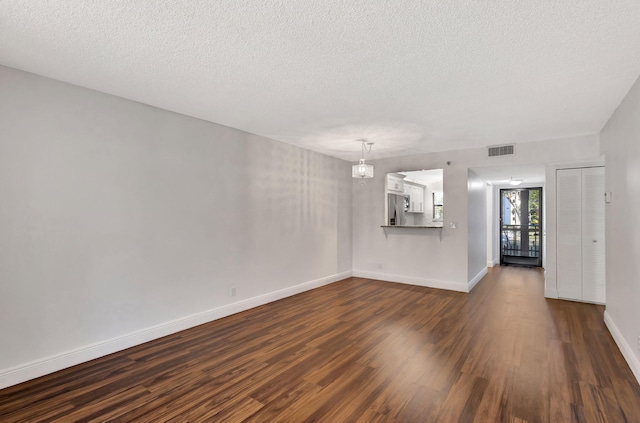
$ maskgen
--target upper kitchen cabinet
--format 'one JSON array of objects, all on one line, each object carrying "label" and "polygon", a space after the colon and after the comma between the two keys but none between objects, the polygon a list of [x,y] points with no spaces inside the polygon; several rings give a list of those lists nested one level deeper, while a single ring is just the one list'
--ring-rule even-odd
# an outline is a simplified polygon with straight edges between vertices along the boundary
[{"label": "upper kitchen cabinet", "polygon": [[386,191],[390,193],[399,194],[404,194],[404,180],[405,176],[404,175],[389,173],[391,174],[387,174],[386,183]]},{"label": "upper kitchen cabinet", "polygon": [[404,187],[404,195],[409,197],[407,200],[408,205],[405,209],[406,212],[413,213],[423,213],[425,210],[424,202],[425,198],[425,192],[426,186],[412,181],[405,180]]}]

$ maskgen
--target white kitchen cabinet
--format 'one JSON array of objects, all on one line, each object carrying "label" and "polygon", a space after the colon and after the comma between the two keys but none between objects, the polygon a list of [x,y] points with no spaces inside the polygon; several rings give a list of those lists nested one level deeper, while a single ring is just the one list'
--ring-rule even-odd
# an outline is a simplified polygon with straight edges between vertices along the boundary
[{"label": "white kitchen cabinet", "polygon": [[605,184],[605,167],[592,167],[594,168],[560,169],[556,173],[557,219],[557,285],[559,297],[569,299],[598,303],[606,303],[605,282],[605,204],[604,200]]},{"label": "white kitchen cabinet", "polygon": [[425,201],[425,186],[405,181],[404,188],[405,186],[404,194],[409,196],[409,210],[406,212],[417,213],[423,213],[425,210],[424,199]]},{"label": "white kitchen cabinet", "polygon": [[387,174],[386,187],[387,192],[399,194],[403,194],[405,190],[403,176],[396,175],[392,174]]}]

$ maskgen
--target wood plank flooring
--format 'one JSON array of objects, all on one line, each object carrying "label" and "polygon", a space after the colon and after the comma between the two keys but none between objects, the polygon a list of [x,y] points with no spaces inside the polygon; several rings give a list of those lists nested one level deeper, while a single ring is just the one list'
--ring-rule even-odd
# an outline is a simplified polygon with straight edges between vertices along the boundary
[{"label": "wood plank flooring", "polygon": [[147,422],[578,422],[640,422],[640,388],[603,323],[603,306],[544,299],[542,274],[538,270],[497,266],[468,294],[356,278],[352,278],[244,312],[0,391],[0,422],[86,422],[90,421]]}]

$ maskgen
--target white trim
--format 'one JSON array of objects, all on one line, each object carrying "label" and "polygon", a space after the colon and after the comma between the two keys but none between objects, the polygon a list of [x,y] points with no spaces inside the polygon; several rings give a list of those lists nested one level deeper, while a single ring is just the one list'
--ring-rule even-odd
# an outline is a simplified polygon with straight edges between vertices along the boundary
[{"label": "white trim", "polygon": [[487,262],[487,267],[490,268],[496,266],[498,264],[498,260],[490,260],[488,261]]},{"label": "white trim", "polygon": [[0,389],[4,388],[85,362],[190,328],[271,302],[291,296],[350,277],[352,272],[348,271],[307,282],[212,309],[103,341],[5,369],[0,370]]},{"label": "white trim", "polygon": [[601,305],[606,306],[606,303],[604,302],[588,301],[580,299],[573,298],[567,297],[558,297],[559,300],[575,302],[587,304]]},{"label": "white trim", "polygon": [[633,348],[627,343],[622,334],[607,311],[604,311],[604,322],[625,359],[639,384],[640,382],[640,360],[637,355],[635,355]]},{"label": "white trim", "polygon": [[545,298],[554,299],[559,299],[558,292],[557,290],[553,289],[545,289],[544,292],[544,296]]},{"label": "white trim", "polygon": [[472,279],[468,282],[468,292],[472,292],[471,291],[477,284],[488,272],[488,268],[486,267],[485,267]]},{"label": "white trim", "polygon": [[406,276],[372,272],[355,270],[353,272],[353,276],[358,277],[378,280],[391,282],[395,282],[421,286],[433,288],[449,290],[461,292],[468,292],[468,284],[457,282],[443,281]]}]

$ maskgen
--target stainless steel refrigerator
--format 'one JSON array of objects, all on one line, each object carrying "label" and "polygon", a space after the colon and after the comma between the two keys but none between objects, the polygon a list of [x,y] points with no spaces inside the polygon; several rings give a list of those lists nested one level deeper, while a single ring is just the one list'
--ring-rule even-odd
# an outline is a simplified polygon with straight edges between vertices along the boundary
[{"label": "stainless steel refrigerator", "polygon": [[396,194],[388,193],[388,225],[393,226],[405,226],[405,196],[401,194]]}]

